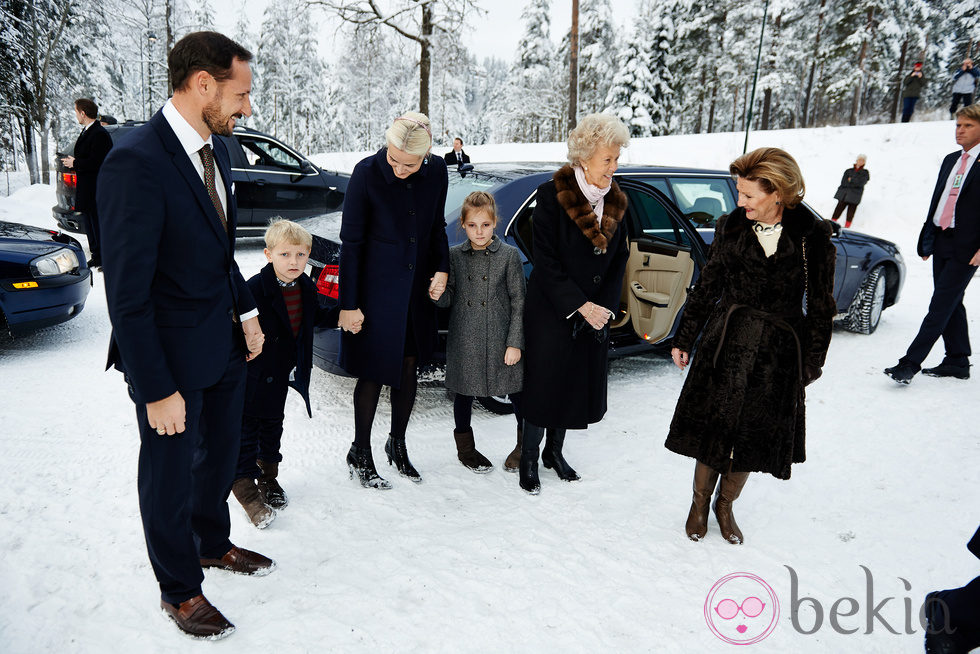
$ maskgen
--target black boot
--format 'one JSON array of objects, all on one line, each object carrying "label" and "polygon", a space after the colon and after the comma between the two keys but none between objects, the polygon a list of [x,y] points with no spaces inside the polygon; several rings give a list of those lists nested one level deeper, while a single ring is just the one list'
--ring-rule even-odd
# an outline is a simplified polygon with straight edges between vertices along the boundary
[{"label": "black boot", "polygon": [[522,437],[522,447],[519,465],[520,487],[529,494],[536,495],[540,493],[540,484],[538,470],[539,447],[544,434],[544,429],[525,421]]},{"label": "black boot", "polygon": [[559,478],[565,481],[575,481],[580,480],[580,476],[576,472],[565,460],[562,454],[562,449],[565,436],[566,430],[562,429],[548,429],[546,444],[542,453],[542,461],[545,468],[554,469]]},{"label": "black boot", "polygon": [[370,446],[362,449],[353,443],[346,458],[351,478],[356,474],[361,485],[366,488],[374,488],[383,490],[392,488],[391,483],[381,477],[376,470]]},{"label": "black boot", "polygon": [[256,463],[260,469],[262,474],[257,480],[257,484],[259,491],[263,496],[267,504],[277,510],[287,507],[288,500],[284,491],[277,480],[278,472],[278,462],[268,462],[261,460],[257,460]]},{"label": "black boot", "polygon": [[420,475],[409,460],[404,436],[399,438],[390,435],[385,445],[385,452],[387,456],[389,465],[394,465],[399,473],[401,475],[408,478],[415,483],[421,483],[422,479]]}]

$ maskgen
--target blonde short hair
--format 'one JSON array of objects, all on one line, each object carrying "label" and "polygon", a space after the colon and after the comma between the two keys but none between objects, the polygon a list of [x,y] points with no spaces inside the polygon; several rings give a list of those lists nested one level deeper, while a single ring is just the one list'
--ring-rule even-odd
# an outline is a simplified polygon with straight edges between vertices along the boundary
[{"label": "blonde short hair", "polygon": [[739,157],[730,164],[730,173],[734,176],[757,182],[765,193],[777,193],[782,204],[787,208],[796,207],[804,197],[805,186],[801,170],[793,157],[783,150],[771,147],[765,147],[754,150]]},{"label": "blonde short hair", "polygon": [[427,155],[431,148],[432,144],[431,126],[428,117],[424,114],[417,112],[407,112],[395,120],[385,133],[386,140],[388,144],[411,155],[423,157]]},{"label": "blonde short hair", "polygon": [[267,249],[272,249],[284,243],[304,246],[310,249],[312,248],[312,235],[305,228],[294,222],[279,218],[271,221],[264,235],[265,242]]},{"label": "blonde short hair", "polygon": [[460,225],[463,226],[469,214],[476,210],[485,210],[490,214],[495,224],[498,220],[496,205],[494,197],[490,193],[483,191],[475,191],[467,195],[463,202],[460,217]]},{"label": "blonde short hair", "polygon": [[628,147],[629,139],[629,130],[617,117],[609,114],[602,114],[595,113],[586,116],[580,120],[574,129],[570,131],[567,142],[568,150],[567,159],[573,165],[578,165],[592,156],[600,146],[611,146]]},{"label": "blonde short hair", "polygon": [[956,118],[964,118],[980,124],[980,103],[978,103],[960,108],[956,113]]}]

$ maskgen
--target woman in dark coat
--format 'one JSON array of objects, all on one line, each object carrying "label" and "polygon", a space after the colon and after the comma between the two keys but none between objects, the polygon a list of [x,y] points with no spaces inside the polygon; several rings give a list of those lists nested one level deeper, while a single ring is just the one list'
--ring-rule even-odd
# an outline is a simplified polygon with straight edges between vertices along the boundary
[{"label": "woman in dark coat", "polygon": [[738,209],[719,220],[706,264],[685,306],[683,317],[674,339],[673,360],[683,370],[700,333],[700,341],[675,410],[666,444],[667,449],[697,459],[694,478],[694,493],[685,531],[693,541],[706,535],[709,502],[717,480],[721,477],[714,509],[722,536],[732,544],[744,540],[732,514],[732,507],[751,471],[767,472],[782,480],[790,478],[791,464],[805,461],[804,387],[820,376],[830,339],[836,307],[833,295],[835,256],[830,225],[799,205],[805,191],[801,172],[791,156],[777,148],[761,148],[735,159],[729,170],[737,177]]},{"label": "woman in dark coat", "polygon": [[628,255],[627,234],[622,221],[628,201],[612,177],[617,168],[620,149],[628,144],[629,134],[625,126],[613,116],[594,114],[584,117],[569,135],[569,164],[557,171],[552,180],[538,187],[533,218],[533,269],[528,281],[524,318],[525,332],[525,381],[522,405],[525,418],[520,466],[520,487],[533,495],[540,491],[538,468],[539,445],[547,428],[549,437],[542,454],[543,463],[568,482],[580,478],[563,457],[562,450],[566,429],[583,429],[602,418],[606,410],[608,322],[618,309]]},{"label": "woman in dark coat", "polygon": [[832,219],[836,222],[846,207],[847,215],[845,227],[850,229],[856,209],[862,198],[864,188],[870,178],[869,172],[866,168],[866,155],[860,154],[856,159],[854,166],[844,171],[841,183],[834,197],[839,201],[833,213]]},{"label": "woman in dark coat", "polygon": [[371,430],[382,385],[391,387],[391,434],[384,448],[390,465],[394,464],[400,474],[420,483],[421,477],[406,455],[405,434],[415,400],[418,364],[430,359],[436,336],[435,306],[427,300],[440,298],[448,280],[449,256],[444,213],[448,182],[445,160],[430,155],[432,140],[428,119],[422,114],[410,112],[397,119],[386,132],[387,146],[357,164],[348,183],[342,218],[339,295],[341,338],[340,365],[358,379],[353,393],[355,437],[346,459],[350,469],[364,487],[390,489],[390,483],[377,474],[371,451]]}]

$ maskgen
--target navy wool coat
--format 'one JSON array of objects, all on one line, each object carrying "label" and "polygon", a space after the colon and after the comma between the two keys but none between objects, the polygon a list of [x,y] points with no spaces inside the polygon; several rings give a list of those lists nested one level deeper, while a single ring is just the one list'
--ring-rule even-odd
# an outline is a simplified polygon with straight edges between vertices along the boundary
[{"label": "navy wool coat", "polygon": [[449,251],[444,218],[448,179],[446,164],[442,158],[429,156],[417,172],[404,179],[397,178],[387,160],[387,149],[383,148],[356,165],[349,181],[344,204],[341,233],[339,308],[343,310],[360,309],[364,315],[363,329],[357,334],[342,332],[339,363],[351,375],[398,388],[410,318],[421,363],[430,359],[436,340],[436,308],[427,297],[430,280],[435,272],[449,272]]},{"label": "navy wool coat", "polygon": [[601,419],[606,411],[608,338],[601,338],[589,325],[575,335],[573,328],[579,321],[576,310],[588,301],[616,312],[619,308],[624,274],[629,254],[626,229],[621,223],[627,207],[627,198],[614,181],[604,201],[604,212],[600,231],[595,214],[578,186],[572,167],[566,166],[556,172],[553,179],[538,188],[533,220],[533,269],[528,281],[524,317],[526,350],[523,401],[524,418],[537,426],[549,428],[583,429]]},{"label": "navy wool coat", "polygon": [[296,279],[301,289],[302,319],[298,334],[294,336],[282,292],[274,271],[273,264],[269,263],[260,272],[249,279],[248,284],[260,312],[259,319],[265,339],[261,354],[248,363],[244,414],[248,416],[269,419],[281,419],[289,386],[293,387],[304,399],[308,414],[312,417],[309,395],[309,387],[312,365],[312,346],[314,326],[333,327],[337,325],[337,308],[320,308],[314,283],[305,272]]}]

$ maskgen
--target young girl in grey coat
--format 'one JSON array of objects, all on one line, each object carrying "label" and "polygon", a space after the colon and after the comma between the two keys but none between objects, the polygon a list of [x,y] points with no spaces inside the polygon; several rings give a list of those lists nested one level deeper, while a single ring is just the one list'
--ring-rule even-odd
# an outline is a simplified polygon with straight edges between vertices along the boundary
[{"label": "young girl in grey coat", "polygon": [[455,393],[454,412],[456,426],[454,433],[459,459],[470,470],[484,474],[492,470],[492,463],[476,449],[471,423],[472,405],[475,397],[510,396],[518,423],[518,445],[504,463],[505,470],[515,472],[519,466],[521,431],[520,392],[523,385],[523,366],[521,359],[523,344],[523,315],[525,284],[521,259],[517,249],[502,242],[493,232],[498,219],[493,195],[477,190],[466,197],[461,210],[460,223],[468,239],[450,249],[450,274],[446,290],[436,303],[439,307],[450,307],[445,386]]}]

